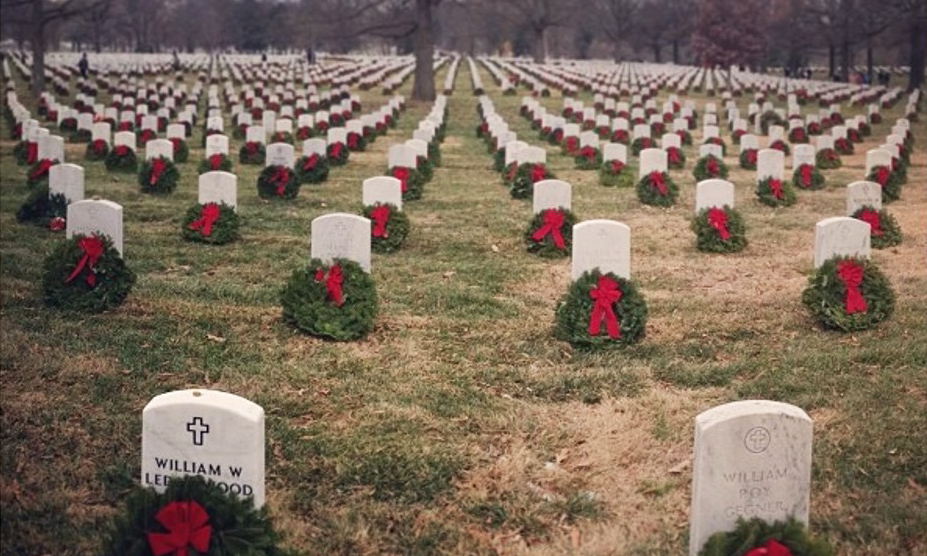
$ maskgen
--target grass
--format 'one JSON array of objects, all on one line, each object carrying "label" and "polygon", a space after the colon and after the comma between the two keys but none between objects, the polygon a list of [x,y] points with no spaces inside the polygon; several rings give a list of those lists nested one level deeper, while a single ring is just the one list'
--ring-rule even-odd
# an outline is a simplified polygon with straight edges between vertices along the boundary
[{"label": "grass", "polygon": [[[310,221],[329,211],[359,212],[361,179],[384,172],[389,144],[407,139],[430,107],[413,103],[393,130],[317,186],[306,186],[292,203],[261,201],[256,194],[257,168],[238,165],[242,241],[221,247],[187,244],[178,238],[182,214],[196,199],[196,165],[203,154],[197,129],[178,189],[166,197],[142,195],[132,176],[106,174],[101,163],[83,163],[81,146],[68,146],[68,158],[86,168],[87,192],[124,204],[126,259],[140,278],[126,305],[111,313],[91,316],[50,311],[40,300],[41,260],[61,236],[15,221],[15,212],[28,193],[23,171],[12,158],[6,122],[0,131],[0,365],[0,492],[0,554],[93,554],[110,519],[139,476],[141,410],[151,397],[176,388],[199,387],[230,391],[263,405],[267,414],[267,502],[291,546],[310,554],[681,554],[686,547],[693,419],[700,411],[736,399],[763,398],[791,402],[809,411],[815,423],[811,524],[845,556],[917,554],[927,551],[927,312],[926,263],[927,125],[915,123],[916,148],[902,200],[888,206],[905,234],[902,246],[872,254],[895,288],[899,303],[893,319],[872,331],[849,335],[821,331],[799,304],[811,266],[814,222],[844,212],[843,185],[861,178],[865,151],[879,144],[899,112],[893,109],[841,170],[826,171],[827,190],[803,193],[791,209],[771,209],[754,201],[752,173],[738,169],[733,147],[726,158],[751,243],[742,254],[712,255],[696,252],[688,223],[694,201],[693,166],[698,146],[685,148],[687,168],[671,173],[682,190],[678,205],[667,210],[641,206],[631,190],[599,187],[596,172],[575,171],[572,160],[548,146],[548,166],[574,187],[573,209],[579,219],[614,218],[632,228],[632,272],[650,306],[647,336],[639,346],[601,353],[576,350],[552,337],[554,307],[569,283],[569,261],[544,261],[526,254],[522,240],[531,205],[511,199],[490,167],[492,160],[474,134],[477,118],[467,65],[461,64],[442,161],[422,200],[406,205],[413,229],[403,251],[372,258],[382,310],[373,334],[362,342],[339,344],[308,338],[282,323],[277,295],[292,270],[307,260]],[[521,97],[506,97],[482,74],[499,112],[524,141],[541,144],[517,110]],[[378,93],[361,92],[365,112],[386,102]],[[555,110],[562,100],[556,96],[541,102]]]}]

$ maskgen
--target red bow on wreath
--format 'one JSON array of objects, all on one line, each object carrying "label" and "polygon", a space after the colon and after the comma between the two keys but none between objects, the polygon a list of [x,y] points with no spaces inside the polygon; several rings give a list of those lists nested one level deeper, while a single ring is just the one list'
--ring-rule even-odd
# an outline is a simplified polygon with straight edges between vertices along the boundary
[{"label": "red bow on wreath", "polygon": [[343,280],[343,275],[342,268],[336,264],[331,267],[327,274],[327,279],[324,269],[319,269],[316,274],[315,279],[319,282],[324,281],[328,294],[329,298],[333,301],[336,306],[341,307],[344,303],[342,288]]},{"label": "red bow on wreath", "polygon": [[620,326],[612,306],[622,298],[622,293],[617,282],[609,277],[603,276],[599,278],[597,287],[590,291],[590,296],[595,303],[592,309],[588,331],[591,336],[598,336],[601,331],[602,318],[605,318],[607,331],[610,338],[615,339],[620,337]]},{"label": "red bow on wreath", "polygon": [[205,509],[198,503],[194,501],[188,502],[170,502],[155,515],[155,519],[169,532],[165,533],[148,532],[147,537],[152,553],[156,556],[188,556],[190,547],[200,553],[204,553],[208,551],[213,528],[209,524],[209,516]]},{"label": "red bow on wreath", "polygon": [[859,219],[869,224],[871,228],[871,233],[876,236],[880,236],[884,235],[884,231],[881,227],[881,219],[879,213],[872,209],[864,209],[859,215]]},{"label": "red bow on wreath", "polygon": [[71,275],[66,279],[65,283],[70,283],[86,268],[88,271],[86,278],[87,283],[91,288],[96,286],[96,276],[94,268],[104,251],[104,242],[100,237],[93,235],[82,237],[77,244],[82,251],[83,255]]},{"label": "red bow on wreath", "polygon": [[116,156],[120,157],[124,157],[128,155],[130,151],[129,147],[125,145],[119,145],[114,148],[114,152]]},{"label": "red bow on wreath", "polygon": [[532,167],[530,178],[531,176],[532,183],[536,183],[546,178],[547,172],[545,166],[542,164],[537,164]]},{"label": "red bow on wreath", "polygon": [[540,242],[550,234],[557,249],[563,250],[565,247],[565,241],[562,235],[561,230],[565,220],[563,211],[559,209],[548,209],[544,211],[543,222],[545,223],[533,234],[532,239],[536,242]]},{"label": "red bow on wreath", "polygon": [[201,230],[202,235],[206,237],[210,237],[213,226],[220,216],[220,208],[218,204],[214,203],[207,203],[202,207],[200,219],[193,222],[189,226],[191,230]]},{"label": "red bow on wreath", "polygon": [[727,227],[728,221],[728,216],[726,212],[719,208],[711,208],[708,212],[708,222],[713,228],[717,230],[722,240],[726,241],[730,239],[731,235]]},{"label": "red bow on wreath", "polygon": [[668,149],[668,158],[670,163],[675,164],[681,162],[680,153],[679,149],[675,148],[676,147],[672,147]]},{"label": "red bow on wreath", "polygon": [[152,161],[152,168],[150,178],[150,185],[155,185],[159,180],[161,176],[167,167],[165,161],[161,158],[157,158]]},{"label": "red bow on wreath", "polygon": [[329,156],[332,158],[339,158],[342,152],[343,146],[341,142],[332,144],[329,148]]},{"label": "red bow on wreath", "polygon": [[258,151],[259,143],[252,141],[246,143],[245,148],[247,154],[251,155],[255,155]]},{"label": "red bow on wreath", "polygon": [[625,168],[625,164],[619,160],[611,160],[611,169],[613,174],[619,174]]},{"label": "red bow on wreath", "polygon": [[793,556],[791,551],[787,547],[775,540],[770,539],[764,546],[754,548],[747,552],[744,556]]},{"label": "red bow on wreath", "polygon": [[209,159],[210,168],[214,171],[220,170],[223,160],[223,154],[217,153],[210,156]]},{"label": "red bow on wreath", "polygon": [[587,159],[587,160],[591,161],[595,160],[597,153],[595,147],[587,146],[582,148],[580,152],[580,156]]},{"label": "red bow on wreath", "polygon": [[100,155],[104,154],[107,147],[107,142],[101,139],[93,140],[92,149],[95,154]]},{"label": "red bow on wreath", "polygon": [[64,231],[66,228],[66,220],[61,217],[53,217],[49,222],[48,227],[50,231]]},{"label": "red bow on wreath", "polygon": [[812,186],[813,174],[814,168],[810,164],[806,164],[801,166],[801,179],[803,186],[807,188]]},{"label": "red bow on wreath", "polygon": [[751,149],[747,151],[747,160],[750,165],[756,165],[757,163],[758,158],[758,154],[756,150],[755,149]]},{"label": "red bow on wreath", "polygon": [[27,164],[33,164],[36,162],[38,154],[38,144],[35,142],[28,142],[26,148],[27,153],[26,160]]},{"label": "red bow on wreath", "polygon": [[650,177],[651,185],[658,191],[660,195],[664,196],[668,195],[668,189],[665,182],[662,172],[656,171],[650,172]]},{"label": "red bow on wreath", "polygon": [[372,209],[371,214],[371,218],[374,222],[374,227],[372,233],[373,237],[381,237],[385,239],[389,237],[386,227],[390,216],[390,207],[386,205],[380,205]]},{"label": "red bow on wreath", "polygon": [[884,166],[880,166],[876,172],[876,181],[884,188],[887,184],[888,180],[890,176],[890,170]]},{"label": "red bow on wreath", "polygon": [[866,313],[868,309],[866,301],[859,289],[862,283],[864,272],[862,266],[855,262],[847,260],[839,262],[837,266],[837,273],[840,280],[844,282],[847,291],[846,296],[845,305],[847,314],[862,313]]},{"label": "red bow on wreath", "polygon": [[307,158],[303,164],[303,171],[308,172],[314,170],[318,163],[319,159],[318,154],[313,154]]},{"label": "red bow on wreath", "polygon": [[285,193],[286,188],[290,179],[289,168],[280,165],[268,181],[276,186],[275,194],[282,197]]},{"label": "red bow on wreath", "polygon": [[713,157],[709,157],[706,162],[706,170],[711,177],[716,177],[720,172],[720,168],[717,160]]},{"label": "red bow on wreath", "polygon": [[359,147],[359,136],[355,133],[350,133],[347,138],[348,144],[348,148],[352,150],[357,150]]},{"label": "red bow on wreath", "polygon": [[183,142],[183,139],[177,138],[176,137],[171,139],[171,140],[173,147],[173,152],[176,154],[180,151],[182,142]]},{"label": "red bow on wreath", "polygon": [[54,165],[54,161],[47,159],[42,159],[38,164],[35,170],[30,174],[29,178],[34,181],[40,179],[44,177],[48,174],[50,168]]},{"label": "red bow on wreath", "polygon": [[405,193],[408,189],[408,180],[411,174],[410,169],[403,167],[394,167],[392,170],[392,176],[400,180],[401,184],[401,192]]},{"label": "red bow on wreath", "polygon": [[769,187],[773,195],[777,199],[783,199],[782,185],[781,181],[772,177],[768,182]]}]

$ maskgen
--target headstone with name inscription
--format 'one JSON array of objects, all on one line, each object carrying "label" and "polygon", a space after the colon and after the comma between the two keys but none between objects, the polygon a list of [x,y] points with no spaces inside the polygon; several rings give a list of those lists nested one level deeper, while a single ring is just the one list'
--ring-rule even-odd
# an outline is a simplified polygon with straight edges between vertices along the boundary
[{"label": "headstone with name inscription", "polygon": [[69,204],[67,209],[66,226],[66,236],[68,240],[76,234],[86,235],[101,234],[108,236],[112,240],[114,248],[123,256],[123,209],[121,205],[107,200],[81,200]]},{"label": "headstone with name inscription", "polygon": [[571,278],[574,282],[586,272],[598,268],[603,273],[611,272],[622,278],[630,279],[630,229],[626,224],[611,220],[597,219],[582,222],[573,226],[573,240],[571,270]]},{"label": "headstone with name inscription", "polygon": [[205,146],[205,155],[207,158],[216,154],[222,154],[228,156],[229,152],[229,139],[227,136],[220,134],[214,134],[206,137]]},{"label": "headstone with name inscription", "polygon": [[368,274],[371,269],[371,221],[361,216],[345,213],[332,213],[315,218],[311,225],[311,242],[310,255],[313,259],[317,258],[327,265],[332,264],[333,259],[342,258],[354,261]]},{"label": "headstone with name inscription", "polygon": [[49,172],[49,196],[58,194],[63,195],[69,204],[84,199],[85,187],[84,169],[78,165],[66,163],[62,163],[50,167]]},{"label": "headstone with name inscription", "polygon": [[173,144],[170,140],[164,139],[149,140],[145,145],[146,151],[146,160],[148,160],[159,157],[164,157],[172,161],[173,161]]},{"label": "headstone with name inscription", "polygon": [[734,209],[734,184],[726,180],[720,179],[708,179],[697,183],[696,188],[696,200],[695,209],[696,215],[700,211],[707,208],[722,208],[726,206]]},{"label": "headstone with name inscription", "polygon": [[295,161],[295,153],[293,145],[286,143],[272,143],[266,147],[266,151],[265,166],[282,166],[293,169]]},{"label": "headstone with name inscription", "polygon": [[878,183],[869,181],[859,181],[851,183],[847,187],[847,198],[846,203],[847,211],[846,215],[850,216],[860,209],[866,206],[879,210],[882,208],[882,188]]},{"label": "headstone with name inscription", "polygon": [[365,206],[372,206],[378,203],[383,204],[390,204],[394,206],[399,210],[402,210],[402,200],[401,181],[397,178],[390,176],[375,176],[364,180],[362,186],[362,201]]},{"label": "headstone with name inscription", "polygon": [[643,149],[640,154],[640,160],[638,176],[639,180],[653,172],[658,172],[665,173],[667,170],[667,153],[663,149],[657,148],[650,148],[648,149]]},{"label": "headstone with name inscription", "polygon": [[815,228],[815,241],[814,264],[815,268],[819,267],[830,258],[837,256],[848,256],[869,258],[871,249],[871,227],[867,222],[849,217],[832,217],[817,222]]},{"label": "headstone with name inscription", "polygon": [[225,204],[237,210],[237,176],[231,173],[222,171],[211,171],[200,175],[198,181],[198,203],[203,204],[212,203]]},{"label": "headstone with name inscription", "polygon": [[565,181],[554,179],[546,179],[535,183],[533,189],[533,212],[536,214],[552,208],[562,208],[567,210],[571,210],[571,185]]}]

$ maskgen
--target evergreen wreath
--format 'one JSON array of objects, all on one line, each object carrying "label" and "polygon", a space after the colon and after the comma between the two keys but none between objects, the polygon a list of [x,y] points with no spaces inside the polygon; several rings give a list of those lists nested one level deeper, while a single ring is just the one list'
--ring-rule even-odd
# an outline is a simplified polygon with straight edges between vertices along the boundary
[{"label": "evergreen wreath", "polygon": [[884,209],[878,210],[870,206],[863,206],[851,215],[854,218],[861,220],[870,224],[871,230],[871,247],[878,249],[882,249],[901,244],[902,240],[902,234],[899,226],[895,218]]},{"label": "evergreen wreath", "polygon": [[686,161],[685,155],[681,148],[674,147],[669,147],[665,149],[667,153],[667,164],[669,169],[680,169],[684,168]]},{"label": "evergreen wreath", "polygon": [[378,302],[374,279],[355,262],[344,259],[335,259],[330,266],[324,265],[320,259],[312,259],[306,267],[295,271],[281,293],[284,320],[310,335],[338,341],[345,341],[363,338],[372,331],[378,311]]},{"label": "evergreen wreath", "polygon": [[105,236],[76,234],[71,238],[59,243],[45,259],[43,284],[44,300],[47,305],[69,310],[100,312],[120,306],[128,295],[136,279],[135,274],[128,268],[109,238]]},{"label": "evergreen wreath", "polygon": [[424,179],[426,183],[431,181],[433,177],[433,172],[434,168],[430,161],[426,157],[422,156],[417,156],[416,159],[417,167],[418,171],[422,174]]},{"label": "evergreen wreath", "polygon": [[107,171],[130,172],[136,172],[138,168],[138,160],[135,151],[125,145],[117,145],[111,149],[107,154],[104,163]]},{"label": "evergreen wreath", "polygon": [[233,138],[238,140],[242,140],[246,138],[247,134],[247,130],[250,126],[247,124],[241,124],[234,127],[232,134]]},{"label": "evergreen wreath", "polygon": [[175,164],[167,157],[160,156],[151,159],[145,160],[142,164],[139,170],[138,179],[142,192],[147,193],[171,193],[175,188],[179,179],[179,172]]},{"label": "evergreen wreath", "polygon": [[198,169],[199,174],[202,174],[213,171],[233,172],[233,162],[225,153],[215,153],[207,157],[201,159]]},{"label": "evergreen wreath", "polygon": [[281,143],[294,144],[294,138],[292,133],[285,131],[275,131],[271,136],[270,143]]},{"label": "evergreen wreath", "polygon": [[429,143],[428,144],[428,159],[431,164],[435,167],[440,167],[442,164],[440,146],[436,139]]},{"label": "evergreen wreath", "polygon": [[106,159],[110,149],[108,143],[102,139],[97,139],[88,143],[85,152],[85,159],[91,161],[100,161]]},{"label": "evergreen wreath", "polygon": [[625,164],[618,160],[611,160],[603,163],[600,172],[600,182],[603,186],[610,187],[631,187],[634,185],[633,178],[633,171]]},{"label": "evergreen wreath", "polygon": [[693,139],[691,133],[687,130],[679,130],[675,132],[680,138],[681,144],[685,146],[689,146],[693,144]]},{"label": "evergreen wreath", "polygon": [[790,143],[795,144],[804,144],[809,142],[809,138],[807,133],[803,127],[795,127],[788,132],[788,139]]},{"label": "evergreen wreath", "polygon": [[900,198],[901,188],[902,183],[899,174],[892,171],[888,166],[874,166],[871,170],[866,179],[879,184],[882,190],[882,200],[885,205]]},{"label": "evergreen wreath", "polygon": [[189,241],[208,243],[217,245],[226,244],[238,238],[239,218],[234,208],[224,203],[210,203],[202,204],[198,203],[190,207],[183,220],[181,227],[182,238]]},{"label": "evergreen wreath", "polygon": [[556,258],[570,256],[572,249],[572,229],[577,221],[576,217],[569,209],[561,208],[550,208],[534,214],[524,235],[527,251],[545,258]]},{"label": "evergreen wreath", "polygon": [[701,251],[720,253],[727,253],[740,251],[744,249],[748,243],[746,237],[746,227],[742,218],[738,211],[726,205],[722,207],[714,207],[701,209],[691,223],[691,229],[696,235],[696,246]]},{"label": "evergreen wreath", "polygon": [[599,149],[591,146],[581,147],[574,161],[576,168],[582,170],[594,170],[600,168],[602,164],[602,155]]},{"label": "evergreen wreath", "polygon": [[631,150],[632,156],[639,156],[641,151],[648,148],[650,148],[654,145],[650,137],[640,137],[633,140],[631,144]]},{"label": "evergreen wreath", "polygon": [[727,165],[720,159],[712,155],[706,155],[698,160],[693,170],[693,174],[697,182],[709,179],[727,179],[729,172]]},{"label": "evergreen wreath", "polygon": [[[127,498],[125,509],[114,521],[104,540],[103,556],[150,556],[154,554],[175,555],[180,553],[199,556],[285,556],[289,553],[280,548],[281,535],[275,530],[266,508],[255,509],[250,499],[241,499],[223,492],[220,486],[200,476],[173,477],[164,493],[158,493],[152,488],[134,488]],[[172,544],[162,544],[175,530],[189,532],[181,538],[185,541],[184,547],[176,547]]]},{"label": "evergreen wreath", "polygon": [[785,120],[774,111],[770,110],[761,115],[760,120],[761,127],[763,135],[768,135],[770,125],[774,125],[785,126],[786,124]]},{"label": "evergreen wreath", "polygon": [[887,278],[874,263],[865,258],[843,257],[834,257],[824,262],[809,278],[808,286],[802,294],[802,301],[816,319],[826,328],[848,332],[868,329],[890,317],[894,309],[894,293]]},{"label": "evergreen wreath", "polygon": [[495,151],[493,155],[493,170],[497,172],[502,172],[505,168],[505,146]]},{"label": "evergreen wreath", "polygon": [[826,148],[818,151],[815,156],[816,162],[816,167],[823,169],[836,169],[842,167],[842,161],[840,156],[834,149]]},{"label": "evergreen wreath", "polygon": [[627,145],[630,143],[630,135],[628,130],[618,129],[613,132],[611,140],[613,142],[619,143]]},{"label": "evergreen wreath", "polygon": [[353,132],[347,134],[347,146],[350,151],[366,151],[366,140],[362,134]]},{"label": "evergreen wreath", "polygon": [[877,125],[881,123],[882,121],[882,117],[880,113],[874,113],[869,116],[869,123],[872,125]]},{"label": "evergreen wreath", "polygon": [[724,140],[719,137],[713,137],[706,139],[703,143],[703,145],[716,145],[720,147],[722,154],[722,158],[726,156],[727,150],[727,146]]},{"label": "evergreen wreath", "polygon": [[67,134],[77,131],[77,122],[76,118],[72,117],[68,117],[63,119],[59,125],[59,129]]},{"label": "evergreen wreath", "polygon": [[89,143],[92,138],[92,131],[88,129],[79,129],[70,136],[70,142],[75,143]]},{"label": "evergreen wreath", "polygon": [[653,171],[643,176],[638,182],[636,187],[639,200],[643,203],[649,205],[663,207],[670,207],[674,205],[678,194],[678,187],[666,172]]},{"label": "evergreen wreath", "polygon": [[817,136],[823,134],[823,128],[819,122],[811,122],[807,124],[807,131],[808,135]]},{"label": "evergreen wreath", "polygon": [[239,161],[241,164],[256,165],[264,164],[266,159],[266,149],[264,143],[253,141],[249,141],[244,143],[239,152]]},{"label": "evergreen wreath", "polygon": [[314,153],[307,156],[303,156],[298,159],[295,164],[295,171],[298,179],[301,184],[316,184],[326,181],[329,173],[328,163],[327,159]]},{"label": "evergreen wreath", "polygon": [[824,540],[811,536],[804,525],[795,519],[790,517],[787,521],[766,522],[760,518],[753,518],[748,521],[739,517],[734,531],[716,533],[709,538],[698,554],[704,556],[833,556],[833,550]]},{"label": "evergreen wreath", "polygon": [[870,136],[872,132],[871,127],[868,123],[864,122],[863,122],[859,124],[859,131],[862,135],[862,136],[866,137]]},{"label": "evergreen wreath", "polygon": [[536,182],[548,179],[552,179],[555,177],[553,173],[549,171],[544,164],[526,163],[519,165],[516,171],[510,187],[510,193],[513,199],[529,199],[533,194],[533,187]]},{"label": "evergreen wreath", "polygon": [[344,143],[338,142],[327,145],[327,159],[330,166],[341,166],[347,163],[350,153],[349,149],[345,145]]},{"label": "evergreen wreath", "polygon": [[371,251],[378,253],[391,253],[399,250],[407,237],[410,229],[410,222],[408,216],[394,205],[387,203],[377,203],[373,205],[365,206],[362,212],[363,216],[371,220]]},{"label": "evergreen wreath", "polygon": [[137,131],[137,144],[140,146],[145,146],[148,142],[152,140],[157,139],[157,132],[152,129],[144,129]]},{"label": "evergreen wreath", "polygon": [[736,145],[740,145],[741,140],[742,136],[746,135],[748,133],[742,129],[737,129],[732,132],[732,142]]},{"label": "evergreen wreath", "polygon": [[301,141],[304,141],[314,136],[314,131],[312,127],[308,126],[303,126],[298,128],[296,134],[296,138]]},{"label": "evergreen wreath", "polygon": [[791,153],[789,145],[784,140],[778,139],[769,144],[768,148],[778,150],[782,152],[788,157]]},{"label": "evergreen wreath", "polygon": [[562,154],[573,157],[577,156],[579,154],[580,146],[579,136],[570,136],[568,137],[564,137],[561,143],[560,142]]},{"label": "evergreen wreath", "polygon": [[172,138],[171,140],[173,147],[173,157],[175,163],[185,163],[189,157],[189,147],[186,141],[181,138]]},{"label": "evergreen wreath", "polygon": [[55,218],[65,219],[67,215],[67,200],[63,194],[50,195],[48,185],[44,184],[31,191],[26,200],[16,214],[17,221],[22,223],[33,222],[43,226],[49,226]]},{"label": "evergreen wreath", "polygon": [[741,169],[756,170],[758,157],[758,149],[747,149],[742,151],[739,156],[739,161]]},{"label": "evergreen wreath", "polygon": [[43,184],[47,186],[49,178],[50,167],[59,163],[59,161],[55,159],[41,159],[34,163],[29,169],[27,173],[27,183],[30,187],[34,187],[38,185]]},{"label": "evergreen wreath", "polygon": [[635,283],[610,273],[604,274],[597,268],[586,272],[571,284],[568,291],[558,304],[555,315],[555,333],[557,338],[578,347],[597,348],[634,344],[644,337],[647,317],[647,306],[643,297],[638,291]]},{"label": "evergreen wreath", "polygon": [[822,173],[814,165],[808,164],[803,164],[794,170],[792,181],[793,186],[797,189],[810,190],[819,190],[825,188],[825,179]]},{"label": "evergreen wreath", "polygon": [[13,154],[16,158],[17,164],[21,166],[33,164],[36,160],[37,156],[37,143],[23,140],[14,145],[13,150]]},{"label": "evergreen wreath", "polygon": [[388,169],[388,175],[396,178],[400,180],[403,201],[412,201],[421,199],[423,193],[425,181],[424,176],[416,169],[398,166]]},{"label": "evergreen wreath", "polygon": [[260,199],[293,199],[298,195],[301,184],[295,171],[286,166],[272,165],[264,168],[259,175],[257,182],[257,188]]},{"label": "evergreen wreath", "polygon": [[789,182],[770,177],[766,177],[758,182],[756,192],[759,200],[764,204],[775,207],[784,206],[790,206],[796,202],[796,195]]},{"label": "evergreen wreath", "polygon": [[834,141],[834,148],[838,154],[843,155],[850,155],[854,154],[855,150],[852,142],[845,138],[839,138]]}]

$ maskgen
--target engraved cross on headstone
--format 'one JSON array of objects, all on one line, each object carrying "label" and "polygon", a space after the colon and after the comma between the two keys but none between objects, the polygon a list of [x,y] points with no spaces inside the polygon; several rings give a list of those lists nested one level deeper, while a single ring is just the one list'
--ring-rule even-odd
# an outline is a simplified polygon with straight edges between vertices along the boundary
[{"label": "engraved cross on headstone", "polygon": [[202,446],[204,441],[204,436],[209,433],[210,429],[209,425],[204,422],[202,418],[197,416],[191,422],[187,424],[186,430],[192,433],[194,446]]}]

